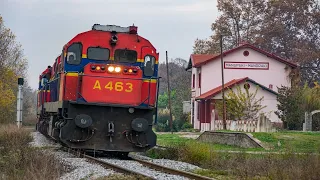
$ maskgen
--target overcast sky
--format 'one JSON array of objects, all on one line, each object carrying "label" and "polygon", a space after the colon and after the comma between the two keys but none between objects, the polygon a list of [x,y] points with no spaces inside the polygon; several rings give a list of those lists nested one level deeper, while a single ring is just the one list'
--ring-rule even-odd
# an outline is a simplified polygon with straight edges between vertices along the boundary
[{"label": "overcast sky", "polygon": [[114,24],[126,27],[134,23],[138,28],[138,34],[148,39],[157,49],[160,54],[160,61],[165,62],[165,52],[167,49],[169,58],[181,57],[187,60],[192,52],[193,45],[196,38],[207,38],[211,33],[211,24],[217,18],[218,14],[216,4],[216,0],[0,0],[0,15],[4,18],[5,26],[10,28],[15,34],[23,47],[25,55],[29,62],[29,73],[28,80],[32,88],[37,88],[38,84],[38,76],[48,65],[52,65],[55,59],[60,53],[64,44],[74,37],[78,33],[90,30],[93,24]]}]

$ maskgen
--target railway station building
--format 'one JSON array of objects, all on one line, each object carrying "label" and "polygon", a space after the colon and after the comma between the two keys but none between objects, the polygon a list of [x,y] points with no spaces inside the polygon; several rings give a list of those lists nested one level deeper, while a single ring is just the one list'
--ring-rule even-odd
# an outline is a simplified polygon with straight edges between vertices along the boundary
[{"label": "railway station building", "polygon": [[217,109],[215,106],[216,102],[222,100],[222,67],[223,67],[224,77],[224,89],[226,93],[227,88],[232,88],[236,94],[237,93],[236,86],[239,85],[244,93],[244,87],[248,87],[250,93],[254,93],[257,87],[259,87],[256,97],[257,99],[263,97],[262,105],[267,107],[260,111],[265,114],[267,118],[271,120],[271,122],[281,122],[281,121],[274,112],[277,111],[277,99],[278,91],[277,87],[286,86],[290,88],[292,81],[289,75],[291,71],[297,67],[297,65],[287,60],[283,59],[252,45],[247,43],[243,43],[233,49],[223,52],[223,66],[221,64],[221,58],[220,54],[205,55],[203,54],[191,54],[188,65],[187,70],[192,72],[191,75],[191,123],[195,129],[202,131],[209,131],[214,129],[214,123],[218,120],[222,120]]}]

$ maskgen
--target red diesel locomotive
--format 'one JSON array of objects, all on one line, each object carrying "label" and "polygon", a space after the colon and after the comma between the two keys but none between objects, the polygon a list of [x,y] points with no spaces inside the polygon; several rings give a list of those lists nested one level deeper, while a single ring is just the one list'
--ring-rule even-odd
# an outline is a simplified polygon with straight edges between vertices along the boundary
[{"label": "red diesel locomotive", "polygon": [[156,145],[156,136],[152,129],[153,124],[157,118],[157,102],[159,85],[158,68],[158,62],[159,54],[151,43],[146,39],[138,35],[136,26],[123,27],[112,25],[105,25],[95,24],[90,31],[84,32],[77,35],[64,46],[61,55],[55,59],[54,64],[46,69],[39,77],[38,106],[38,117],[37,130],[43,134],[58,141],[68,147],[91,151],[106,151],[123,153],[145,151]]}]

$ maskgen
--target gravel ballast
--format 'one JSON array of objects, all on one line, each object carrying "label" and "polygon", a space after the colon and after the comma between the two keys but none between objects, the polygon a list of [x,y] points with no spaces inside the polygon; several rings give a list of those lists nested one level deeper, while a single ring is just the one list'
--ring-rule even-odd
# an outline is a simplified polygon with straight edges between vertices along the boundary
[{"label": "gravel ballast", "polygon": [[39,132],[38,131],[34,132],[31,132],[32,138],[33,136],[33,140],[30,144],[31,146],[38,147],[61,147],[61,145],[57,143],[56,143],[52,140],[48,139],[43,135]]},{"label": "gravel ballast", "polygon": [[132,157],[137,158],[151,162],[156,164],[170,168],[179,170],[184,171],[188,171],[190,172],[197,169],[201,169],[200,167],[184,162],[177,161],[168,159],[153,159],[146,156],[141,155],[132,153],[132,154],[129,155]]},{"label": "gravel ballast", "polygon": [[[59,180],[76,179],[74,180],[83,179],[95,179],[99,177],[108,176],[112,174],[120,174],[118,173],[94,163],[88,162],[83,158],[78,158],[71,154],[60,150],[47,149],[43,150],[55,157],[65,169],[66,173],[61,176]],[[168,174],[154,170],[144,166],[138,162],[131,160],[123,160],[107,158],[100,158],[101,160],[118,165],[119,166],[124,167],[156,179],[163,180],[173,179],[174,180],[187,179],[187,178],[175,175]],[[151,159],[151,158],[133,153],[130,153],[130,157],[131,156],[149,161],[167,167],[179,170],[186,171],[191,171],[195,169],[199,169],[199,167],[187,163],[165,159]],[[37,147],[61,147],[61,145],[50,140],[38,132],[32,132],[34,140],[30,145]]]},{"label": "gravel ballast", "polygon": [[110,159],[100,158],[100,160],[114,164],[115,164],[122,167],[127,168],[136,172],[138,172],[140,173],[156,179],[163,180],[173,180],[171,179],[180,180],[185,180],[189,178],[187,178],[175,175],[168,174],[157,171],[144,166],[141,164],[135,161],[131,160],[126,160]]},{"label": "gravel ballast", "polygon": [[[96,179],[96,178],[110,175],[115,173],[117,172],[111,171],[113,170],[106,169],[101,166],[97,164],[87,162],[84,158],[78,158],[71,154],[70,153],[58,150],[58,151],[46,149],[46,153],[51,155],[55,157],[64,168],[67,172],[60,177],[60,180],[69,180],[92,179]],[[34,140],[31,144],[32,146],[39,147],[62,147],[59,144],[52,141],[48,139],[40,133],[38,132],[32,132],[32,133]]]}]

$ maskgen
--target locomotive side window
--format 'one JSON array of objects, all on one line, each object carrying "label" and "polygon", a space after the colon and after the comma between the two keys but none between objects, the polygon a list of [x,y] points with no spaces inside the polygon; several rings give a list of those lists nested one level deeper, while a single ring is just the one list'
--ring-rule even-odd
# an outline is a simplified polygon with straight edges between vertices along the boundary
[{"label": "locomotive side window", "polygon": [[148,55],[146,57],[145,55],[144,62],[144,75],[147,76],[153,76],[154,72],[155,57]]},{"label": "locomotive side window", "polygon": [[82,45],[79,43],[75,43],[68,47],[67,54],[67,63],[70,64],[75,65],[79,65],[81,62],[82,49]]},{"label": "locomotive side window", "polygon": [[87,51],[87,56],[89,59],[98,60],[109,60],[110,53],[109,49],[105,48],[91,47],[89,47]]},{"label": "locomotive side window", "polygon": [[116,51],[115,49],[114,60],[118,62],[122,62],[135,63],[137,60],[137,52],[133,50],[121,49],[117,49]]},{"label": "locomotive side window", "polygon": [[60,59],[59,72],[62,72],[63,71],[64,63],[64,56],[63,49],[60,57],[62,57]]}]

